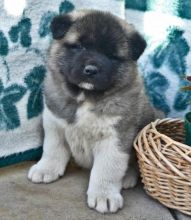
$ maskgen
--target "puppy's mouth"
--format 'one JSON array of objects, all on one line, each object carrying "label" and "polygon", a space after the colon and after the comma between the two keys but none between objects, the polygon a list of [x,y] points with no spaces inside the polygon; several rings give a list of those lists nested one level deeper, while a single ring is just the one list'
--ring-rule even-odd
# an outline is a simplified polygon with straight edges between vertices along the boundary
[{"label": "puppy's mouth", "polygon": [[79,87],[83,89],[89,90],[93,90],[94,89],[94,85],[90,83],[86,82],[82,82],[78,84]]}]

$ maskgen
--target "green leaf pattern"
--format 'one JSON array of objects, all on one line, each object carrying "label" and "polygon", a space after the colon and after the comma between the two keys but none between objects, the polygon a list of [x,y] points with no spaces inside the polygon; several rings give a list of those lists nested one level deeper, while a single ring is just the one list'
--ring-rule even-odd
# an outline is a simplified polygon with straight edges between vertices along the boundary
[{"label": "green leaf pattern", "polygon": [[40,37],[44,38],[45,37],[50,33],[50,25],[51,21],[56,14],[57,13],[49,11],[45,13],[41,18],[39,28],[38,34],[39,32]]},{"label": "green leaf pattern", "polygon": [[[147,88],[147,92],[151,100],[156,107],[164,111],[168,115],[171,111],[175,112],[179,112],[184,111],[189,107],[191,99],[191,92],[180,91],[184,84],[184,79],[187,75],[191,75],[191,73],[187,74],[188,66],[186,59],[190,51],[190,48],[188,43],[184,36],[184,31],[179,28],[174,26],[169,28],[167,37],[162,43],[158,43],[145,60],[145,62],[149,64],[145,66],[143,70],[146,88]],[[178,82],[178,84],[175,83],[175,86],[172,85],[175,75]],[[175,94],[170,98],[168,94]],[[169,92],[169,86],[170,88],[170,93]],[[142,64],[144,67],[144,62]],[[158,75],[161,74],[161,76]]]},{"label": "green leaf pattern", "polygon": [[[173,105],[173,108],[177,111],[182,111],[186,110],[189,105],[190,105],[191,97],[191,91],[187,90],[189,91],[184,91],[180,89],[176,94]],[[179,87],[182,88],[186,86],[190,86],[190,83],[184,79],[180,81],[180,83]]]},{"label": "green leaf pattern", "polygon": [[2,103],[10,105],[15,103],[19,101],[25,93],[26,92],[26,88],[17,84],[12,84],[12,85],[4,89],[3,94],[3,98],[2,96],[1,101]]},{"label": "green leaf pattern", "polygon": [[169,30],[169,33],[167,39],[158,46],[155,50],[152,59],[153,59],[153,63],[156,68],[160,68],[163,63],[169,66],[170,69],[181,77],[186,75],[186,65],[185,58],[189,51],[189,47],[187,42],[186,41],[182,36],[183,35],[183,31],[175,27],[173,27],[173,28]]},{"label": "green leaf pattern", "polygon": [[14,43],[18,42],[18,41],[20,37],[20,44],[24,47],[29,47],[31,45],[32,41],[32,39],[30,35],[31,25],[31,20],[28,18],[23,18],[18,24],[18,25],[11,27],[10,31],[9,32],[10,40]]},{"label": "green leaf pattern", "polygon": [[66,0],[62,2],[61,3],[59,7],[59,11],[60,15],[62,13],[67,13],[72,11],[72,9],[73,11],[75,7],[70,1]]},{"label": "green leaf pattern", "polygon": [[[5,82],[4,83],[0,77],[0,130],[11,130],[17,128],[21,125],[17,103],[21,101],[24,96],[28,94],[27,111],[26,118],[29,120],[40,115],[43,109],[43,83],[45,76],[46,72],[46,68],[42,65],[36,65],[27,73],[24,79],[23,85],[18,84],[14,83],[7,86]],[[23,14],[23,15],[18,23],[10,27],[6,36],[3,31],[0,30],[0,58],[2,58],[3,64],[7,72],[7,82],[11,81],[10,80],[10,76],[9,63],[5,58],[9,55],[9,43],[10,43],[20,48],[26,48],[25,54],[32,52],[43,59],[45,59],[38,48],[32,47],[32,38],[31,34],[32,24],[31,19],[27,17]],[[64,0],[59,4],[57,11],[48,11],[43,14],[40,20],[39,25],[39,29],[36,30],[40,38],[50,37],[50,25],[52,18],[60,13],[66,13],[71,11],[75,8],[73,4],[68,0]]]},{"label": "green leaf pattern", "polygon": [[43,108],[43,102],[42,87],[43,81],[45,76],[46,70],[44,66],[37,66],[32,69],[30,73],[26,76],[25,81],[25,82],[27,86],[30,91],[30,93],[27,106],[27,118],[30,119],[37,116],[42,112]]},{"label": "green leaf pattern", "polygon": [[50,25],[51,21],[55,15],[66,13],[70,12],[75,9],[75,6],[70,1],[66,0],[62,2],[61,2],[59,6],[58,12],[52,11],[48,11],[42,15],[40,22],[38,33],[39,33],[40,37],[44,38],[45,37],[49,35],[50,33]]},{"label": "green leaf pattern", "polygon": [[43,108],[43,102],[42,87],[45,76],[46,70],[45,68],[42,64],[41,66],[37,66],[32,69],[27,75],[24,80],[26,87],[21,85],[15,84],[13,84],[5,88],[4,89],[3,83],[0,79],[0,131],[1,129],[5,130],[9,130],[14,129],[20,126],[20,121],[18,111],[16,105],[23,97],[28,89],[29,93],[30,92],[28,100],[27,109],[27,118],[30,119],[37,116],[42,112]]},{"label": "green leaf pattern", "polygon": [[171,0],[167,1],[151,0],[125,0],[125,5],[126,9],[133,9],[141,11],[155,11],[162,12],[168,14],[174,15],[182,18],[191,19],[191,1],[189,0]]},{"label": "green leaf pattern", "polygon": [[26,88],[24,86],[16,84],[12,84],[11,86],[4,88],[2,81],[0,79],[0,129],[2,129],[9,130],[14,129],[20,126],[20,122],[18,112],[16,107],[16,103],[23,97],[26,92]]},{"label": "green leaf pattern", "polygon": [[148,72],[144,79],[145,81],[145,86],[147,90],[148,96],[149,96],[151,101],[155,106],[156,108],[160,109],[166,114],[170,113],[170,109],[167,103],[167,99],[166,98],[165,93],[169,86],[169,82],[168,81],[161,73],[157,72]]},{"label": "green leaf pattern", "polygon": [[4,35],[4,34],[1,30],[0,32],[0,55],[2,56],[6,56],[8,53],[8,42],[5,36]]},{"label": "green leaf pattern", "polygon": [[[147,88],[147,92],[150,98],[156,107],[158,107],[168,114],[169,117],[183,117],[186,112],[191,110],[191,101],[190,92],[181,90],[184,84],[184,78],[187,76],[191,76],[191,64],[190,59],[191,55],[191,51],[190,47],[191,43],[191,33],[189,28],[191,21],[191,0],[173,0],[169,1],[147,0],[125,0],[126,16],[127,20],[129,20],[139,29],[145,33],[145,37],[148,41],[148,46],[146,52],[141,58],[140,65]],[[156,72],[161,74],[165,78],[169,85],[165,92],[159,82],[156,88],[152,83]],[[155,17],[155,21],[154,22],[147,20],[147,16],[151,19]],[[139,22],[136,17],[140,15],[143,19]],[[133,19],[133,12],[135,17]],[[157,35],[157,31],[160,33]]]}]

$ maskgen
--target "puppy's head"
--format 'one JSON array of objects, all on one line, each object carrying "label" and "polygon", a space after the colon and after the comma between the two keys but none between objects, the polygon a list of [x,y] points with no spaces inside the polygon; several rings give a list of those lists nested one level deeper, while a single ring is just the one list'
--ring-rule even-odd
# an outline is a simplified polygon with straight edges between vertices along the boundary
[{"label": "puppy's head", "polygon": [[135,63],[146,47],[146,42],[134,28],[130,25],[109,13],[97,11],[79,11],[55,17],[52,22],[51,29],[54,40],[51,50],[51,58],[49,64],[51,66],[53,62],[57,69],[64,79],[68,86],[72,90],[83,90],[87,92],[103,92],[112,88],[126,86],[131,84],[134,77],[133,67],[136,66]]}]

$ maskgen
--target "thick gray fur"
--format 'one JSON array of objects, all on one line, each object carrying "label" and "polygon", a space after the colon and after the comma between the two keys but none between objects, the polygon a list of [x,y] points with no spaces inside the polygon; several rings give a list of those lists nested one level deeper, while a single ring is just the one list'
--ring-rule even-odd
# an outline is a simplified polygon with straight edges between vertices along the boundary
[{"label": "thick gray fur", "polygon": [[[65,53],[63,47],[64,38],[58,41],[54,41],[50,49],[49,64],[49,69],[50,69],[45,82],[45,98],[48,108],[58,117],[66,119],[68,123],[75,123],[75,118],[78,107],[85,101],[92,102],[94,105],[93,112],[98,115],[115,116],[120,116],[122,118],[116,126],[117,131],[119,136],[122,150],[124,150],[130,153],[132,149],[133,141],[139,130],[143,128],[147,124],[157,118],[161,118],[165,115],[154,108],[149,101],[145,93],[144,86],[142,78],[138,72],[136,61],[128,59],[128,64],[125,62],[120,65],[118,69],[118,77],[115,82],[115,85],[107,91],[100,95],[95,93],[93,94],[84,92],[85,94],[85,99],[79,102],[78,97],[80,92],[72,92],[68,89],[66,81],[58,68],[60,60],[64,53]],[[129,25],[118,19],[119,24],[123,27],[125,33],[132,37],[137,32]],[[125,54],[125,50],[127,50],[127,56],[130,56],[130,51],[131,45],[124,49],[123,45],[116,41],[116,44],[120,52]],[[80,36],[79,31],[83,32],[83,28],[76,30]],[[72,29],[73,33],[76,29]],[[86,25],[82,23],[81,26]],[[127,43],[130,45],[131,42]]]}]

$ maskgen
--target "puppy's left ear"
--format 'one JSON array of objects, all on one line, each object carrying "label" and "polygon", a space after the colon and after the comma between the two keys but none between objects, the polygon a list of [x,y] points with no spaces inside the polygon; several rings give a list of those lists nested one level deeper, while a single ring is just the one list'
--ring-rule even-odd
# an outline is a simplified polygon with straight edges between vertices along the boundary
[{"label": "puppy's left ear", "polygon": [[128,37],[128,44],[130,48],[131,52],[131,56],[134,61],[138,60],[138,59],[144,51],[147,45],[145,40],[138,32],[134,30],[134,31],[129,34]]},{"label": "puppy's left ear", "polygon": [[70,15],[66,14],[62,15],[61,15],[54,17],[54,18],[51,23],[50,27],[52,34],[53,38],[59,40],[57,39],[61,39],[67,32],[72,24],[72,21]]}]

